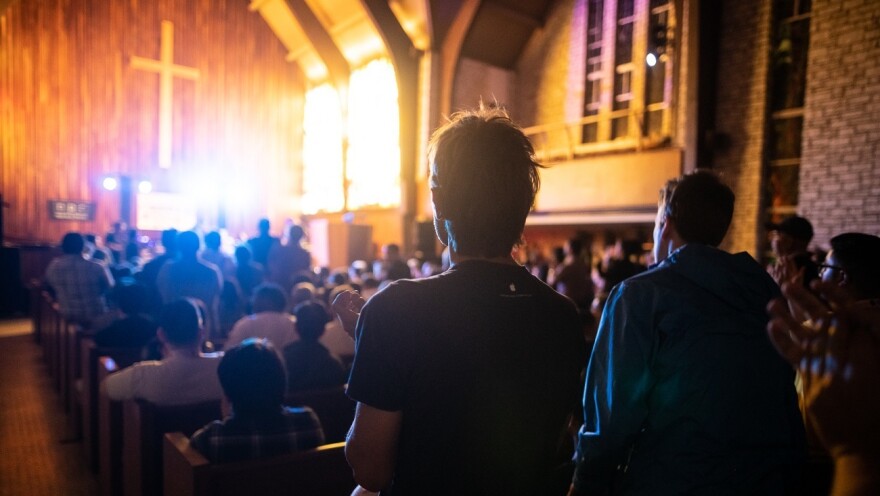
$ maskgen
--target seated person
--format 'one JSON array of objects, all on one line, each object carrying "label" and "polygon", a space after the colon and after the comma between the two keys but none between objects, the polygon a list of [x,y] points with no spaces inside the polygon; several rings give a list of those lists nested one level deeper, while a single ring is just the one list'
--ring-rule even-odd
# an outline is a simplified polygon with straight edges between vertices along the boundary
[{"label": "seated person", "polygon": [[346,369],[341,360],[330,352],[319,340],[324,333],[329,318],[326,308],[320,303],[316,301],[300,303],[294,310],[297,321],[297,328],[301,340],[292,343],[283,349],[284,359],[287,365],[288,391],[293,392],[334,387],[342,385],[346,382]]},{"label": "seated person", "polygon": [[145,346],[156,337],[157,325],[148,315],[147,303],[149,299],[149,292],[145,285],[138,283],[121,283],[113,289],[112,297],[117,307],[117,318],[107,326],[97,331],[94,337],[95,344],[100,347],[140,348]]},{"label": "seated person", "polygon": [[165,406],[183,405],[221,399],[223,394],[216,372],[221,356],[214,354],[204,355],[199,352],[203,336],[203,318],[197,303],[191,299],[181,299],[165,305],[161,312],[157,336],[164,349],[164,359],[157,361],[142,361],[109,376],[102,384],[111,400],[143,399],[155,404]]},{"label": "seated person", "polygon": [[253,314],[244,317],[236,322],[229,334],[224,348],[229,349],[236,346],[249,338],[266,338],[279,350],[298,338],[295,324],[286,312],[287,302],[286,292],[279,285],[272,283],[265,283],[255,288],[252,304]]},{"label": "seated person", "polygon": [[220,363],[217,372],[226,399],[231,405],[231,414],[223,420],[212,422],[195,433],[191,439],[191,445],[212,462],[222,463],[280,455],[313,448],[324,443],[324,435],[318,418],[309,407],[295,408],[282,405],[286,384],[284,367],[274,347],[265,339],[247,339],[240,345],[227,351]]}]

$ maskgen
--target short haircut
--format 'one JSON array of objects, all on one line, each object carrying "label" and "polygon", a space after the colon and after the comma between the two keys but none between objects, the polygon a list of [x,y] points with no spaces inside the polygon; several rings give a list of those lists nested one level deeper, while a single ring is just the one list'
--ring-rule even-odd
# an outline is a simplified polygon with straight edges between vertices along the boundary
[{"label": "short haircut", "polygon": [[252,253],[250,249],[247,245],[243,244],[236,247],[234,253],[236,260],[240,263],[249,262],[252,258]]},{"label": "short haircut", "polygon": [[147,311],[150,293],[146,286],[137,282],[124,282],[120,281],[113,289],[113,298],[118,308],[126,315],[135,315]]},{"label": "short haircut", "polygon": [[166,249],[166,252],[173,252],[176,248],[176,243],[178,234],[177,230],[172,228],[162,231],[161,236],[161,242],[162,246]]},{"label": "short haircut", "polygon": [[570,251],[573,255],[578,256],[582,253],[583,249],[583,244],[580,238],[570,238],[568,241]]},{"label": "short haircut", "polygon": [[232,404],[235,413],[241,414],[265,412],[280,408],[287,388],[287,375],[282,361],[272,344],[266,339],[249,338],[236,347],[226,351],[218,366],[218,376],[225,395]]},{"label": "short haircut", "polygon": [[296,326],[301,339],[309,341],[317,341],[324,333],[326,324],[330,321],[326,306],[317,301],[313,300],[301,303],[294,308],[293,312],[297,319]]},{"label": "short haircut", "polygon": [[831,238],[830,243],[834,257],[846,273],[847,277],[862,297],[869,298],[880,297],[880,237],[864,233],[850,232],[841,234]]},{"label": "short haircut", "polygon": [[283,312],[287,306],[287,298],[284,290],[279,285],[272,283],[264,283],[254,288],[252,301],[253,311],[256,313],[268,311],[277,312]]},{"label": "short haircut", "polygon": [[177,248],[181,255],[187,256],[188,255],[194,255],[198,252],[200,245],[200,241],[198,235],[192,231],[187,231],[180,233],[177,237]]},{"label": "short haircut", "polygon": [[300,226],[295,224],[289,227],[288,231],[288,235],[289,239],[295,242],[298,242],[304,237],[305,233],[304,229]]},{"label": "short haircut", "polygon": [[265,218],[261,218],[258,222],[257,226],[258,228],[259,233],[264,234],[268,234],[270,230],[270,226],[271,226],[269,219]]},{"label": "short haircut", "polygon": [[669,181],[660,192],[660,209],[663,213],[663,219],[672,219],[680,237],[687,243],[697,243],[717,247],[721,242],[726,234],[732,219],[735,197],[733,191],[719,179],[717,175],[708,171],[698,171]]},{"label": "short haircut", "polygon": [[160,314],[159,325],[162,329],[168,342],[173,345],[184,346],[198,343],[203,320],[202,312],[198,303],[194,300],[188,298],[174,301],[163,306]]},{"label": "short haircut", "polygon": [[204,236],[204,241],[206,247],[216,250],[221,246],[221,236],[219,232],[215,231],[211,231]]},{"label": "short haircut", "polygon": [[77,232],[67,232],[62,239],[61,247],[63,254],[82,254],[85,244],[82,235]]},{"label": "short haircut", "polygon": [[429,156],[432,166],[431,187],[443,221],[452,249],[466,255],[492,257],[509,255],[513,247],[520,242],[526,218],[533,205],[540,182],[533,146],[519,127],[515,125],[502,109],[482,107],[478,109],[454,114],[450,122],[434,132],[429,145]]}]

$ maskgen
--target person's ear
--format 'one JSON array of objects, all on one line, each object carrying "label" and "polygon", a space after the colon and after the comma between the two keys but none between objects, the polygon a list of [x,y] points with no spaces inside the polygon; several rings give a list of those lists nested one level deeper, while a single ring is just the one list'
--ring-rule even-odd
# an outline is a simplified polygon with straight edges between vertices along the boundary
[{"label": "person's ear", "polygon": [[446,206],[445,195],[444,191],[441,186],[431,187],[432,202],[434,209],[436,217],[440,219],[445,218]]}]

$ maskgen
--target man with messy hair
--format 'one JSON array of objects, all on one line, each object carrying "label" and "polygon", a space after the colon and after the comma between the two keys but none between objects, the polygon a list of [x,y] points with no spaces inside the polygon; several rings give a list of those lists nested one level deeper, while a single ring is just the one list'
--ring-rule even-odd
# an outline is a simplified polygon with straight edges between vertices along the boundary
[{"label": "man with messy hair", "polygon": [[556,463],[560,438],[564,436],[566,421],[576,404],[585,349],[574,305],[515,263],[510,253],[520,238],[540,182],[531,143],[501,110],[482,109],[458,114],[433,135],[430,146],[430,182],[436,231],[441,242],[449,247],[452,265],[445,273],[424,279],[396,281],[370,299],[357,317],[363,301],[352,292],[341,294],[333,304],[343,323],[356,336],[356,353],[347,394],[359,403],[345,451],[358,483],[369,490],[397,495],[408,494],[430,495],[541,494],[546,488]]}]

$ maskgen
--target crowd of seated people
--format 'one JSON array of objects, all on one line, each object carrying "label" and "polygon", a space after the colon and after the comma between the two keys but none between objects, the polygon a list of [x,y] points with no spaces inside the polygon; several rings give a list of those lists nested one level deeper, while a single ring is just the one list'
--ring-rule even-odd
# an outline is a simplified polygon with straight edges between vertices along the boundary
[{"label": "crowd of seated people", "polygon": [[[448,247],[447,264],[415,256],[407,262],[396,244],[386,244],[376,262],[358,261],[345,268],[314,268],[301,226],[289,226],[285,242],[271,235],[268,219],[259,222],[259,234],[236,248],[234,259],[222,251],[220,233],[199,234],[169,230],[162,233],[163,253],[147,257],[136,231],[116,226],[104,245],[97,236],[68,233],[62,241],[62,255],[48,266],[45,279],[64,318],[93,329],[98,345],[141,347],[158,342],[156,356],[109,376],[102,388],[115,401],[137,398],[166,406],[226,398],[232,410],[194,435],[191,443],[213,462],[235,461],[310,449],[325,442],[320,420],[311,409],[284,407],[284,394],[347,385],[358,412],[349,437],[348,456],[361,492],[391,489],[396,494],[671,494],[792,494],[797,489],[809,448],[829,455],[835,467],[834,496],[880,493],[880,399],[880,237],[863,233],[843,233],[830,238],[830,251],[818,261],[808,250],[813,227],[801,216],[768,225],[776,260],[764,268],[746,253],[730,254],[718,248],[730,225],[735,197],[717,175],[703,171],[672,180],[662,188],[653,235],[653,266],[640,265],[640,243],[628,245],[596,268],[578,238],[570,240],[556,263],[522,269],[511,256],[537,188],[529,173],[535,167],[516,127],[497,112],[482,111],[457,117],[434,138],[431,180],[438,235]],[[489,145],[512,155],[501,161],[483,156],[478,165],[495,172],[477,180],[470,201],[453,194],[470,171],[461,168],[459,153],[476,152]],[[510,187],[501,192],[480,181],[510,172]],[[596,334],[580,338],[592,298]],[[564,434],[573,414],[580,429],[574,441]],[[499,197],[487,206],[479,186]]]}]

